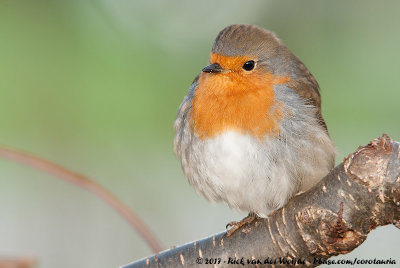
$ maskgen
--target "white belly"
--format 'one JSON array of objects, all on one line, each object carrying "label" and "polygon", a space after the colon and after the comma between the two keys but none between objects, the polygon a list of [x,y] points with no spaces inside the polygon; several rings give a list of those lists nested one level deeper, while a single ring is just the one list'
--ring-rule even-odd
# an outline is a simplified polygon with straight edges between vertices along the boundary
[{"label": "white belly", "polygon": [[185,174],[195,189],[211,201],[224,201],[232,208],[256,213],[260,216],[265,217],[272,211],[282,206],[296,193],[315,184],[328,173],[332,165],[332,145],[328,136],[322,132],[321,137],[311,140],[298,140],[299,147],[286,146],[286,142],[275,137],[271,137],[261,140],[232,131],[229,131],[208,140],[194,139],[187,150],[182,164]]},{"label": "white belly", "polygon": [[208,199],[215,201],[222,200],[226,202],[230,207],[245,211],[250,211],[255,212],[261,216],[266,216],[268,212],[281,206],[286,202],[288,197],[294,194],[296,183],[290,181],[294,179],[286,169],[285,161],[279,161],[278,155],[283,152],[278,152],[273,140],[268,141],[264,140],[261,142],[255,138],[237,133],[231,130],[211,139],[200,142],[196,149],[198,151],[192,153],[193,159],[189,162],[196,163],[196,173],[191,170],[186,174],[191,184]]}]

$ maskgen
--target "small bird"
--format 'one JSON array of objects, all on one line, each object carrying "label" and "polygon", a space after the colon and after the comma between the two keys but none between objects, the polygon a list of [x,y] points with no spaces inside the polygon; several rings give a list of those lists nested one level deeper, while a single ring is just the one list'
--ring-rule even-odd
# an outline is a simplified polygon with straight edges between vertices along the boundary
[{"label": "small bird", "polygon": [[318,83],[303,63],[271,32],[256,26],[235,24],[226,27],[217,36],[211,49],[210,62],[194,80],[178,111],[174,127],[176,132],[174,140],[174,150],[181,163],[185,175],[196,191],[211,201],[223,201],[231,208],[250,213],[242,222],[251,221],[256,217],[266,217],[272,212],[285,205],[292,196],[309,189],[319,181],[334,167],[335,149],[321,113],[321,101]]}]

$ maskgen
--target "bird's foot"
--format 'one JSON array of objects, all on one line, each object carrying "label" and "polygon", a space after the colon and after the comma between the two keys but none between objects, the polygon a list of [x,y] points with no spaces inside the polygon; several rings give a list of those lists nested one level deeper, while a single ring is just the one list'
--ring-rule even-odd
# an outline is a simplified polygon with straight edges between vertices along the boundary
[{"label": "bird's foot", "polygon": [[238,222],[234,221],[230,222],[226,225],[226,229],[229,229],[227,228],[232,227],[228,230],[227,231],[226,236],[228,237],[230,236],[236,231],[240,228],[245,225],[249,225],[252,222],[258,218],[258,216],[254,213],[249,213],[249,215],[244,218],[240,221]]}]

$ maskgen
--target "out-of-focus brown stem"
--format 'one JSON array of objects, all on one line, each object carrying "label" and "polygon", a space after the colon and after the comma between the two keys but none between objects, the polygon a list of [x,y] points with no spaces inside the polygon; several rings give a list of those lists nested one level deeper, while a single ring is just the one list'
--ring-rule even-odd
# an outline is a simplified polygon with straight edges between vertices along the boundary
[{"label": "out-of-focus brown stem", "polygon": [[0,157],[16,162],[30,166],[36,169],[44,171],[57,177],[73,183],[93,193],[107,203],[119,213],[142,237],[147,243],[154,253],[160,252],[162,250],[162,246],[158,240],[152,233],[142,220],[126,205],[111,192],[98,183],[83,175],[68,169],[62,166],[39,157],[13,149],[0,146]]},{"label": "out-of-focus brown stem", "polygon": [[5,257],[0,258],[0,268],[32,268],[36,267],[37,263],[36,259],[30,256],[21,256],[23,257],[19,257],[3,258]]}]

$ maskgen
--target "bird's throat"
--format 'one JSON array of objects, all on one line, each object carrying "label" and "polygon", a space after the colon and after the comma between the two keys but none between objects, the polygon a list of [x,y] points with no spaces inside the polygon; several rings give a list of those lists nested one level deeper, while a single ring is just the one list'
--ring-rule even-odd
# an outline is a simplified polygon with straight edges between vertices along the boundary
[{"label": "bird's throat", "polygon": [[273,86],[277,84],[282,84],[289,81],[289,77],[277,77],[270,73],[258,74],[254,74],[245,76],[237,72],[228,72],[223,74],[214,74],[202,73],[199,80],[199,84],[195,92],[192,105],[190,126],[200,139],[210,138],[225,131],[236,131],[245,134],[250,134],[260,139],[267,135],[275,135],[279,133],[279,123],[282,117],[282,104],[275,98]]}]

